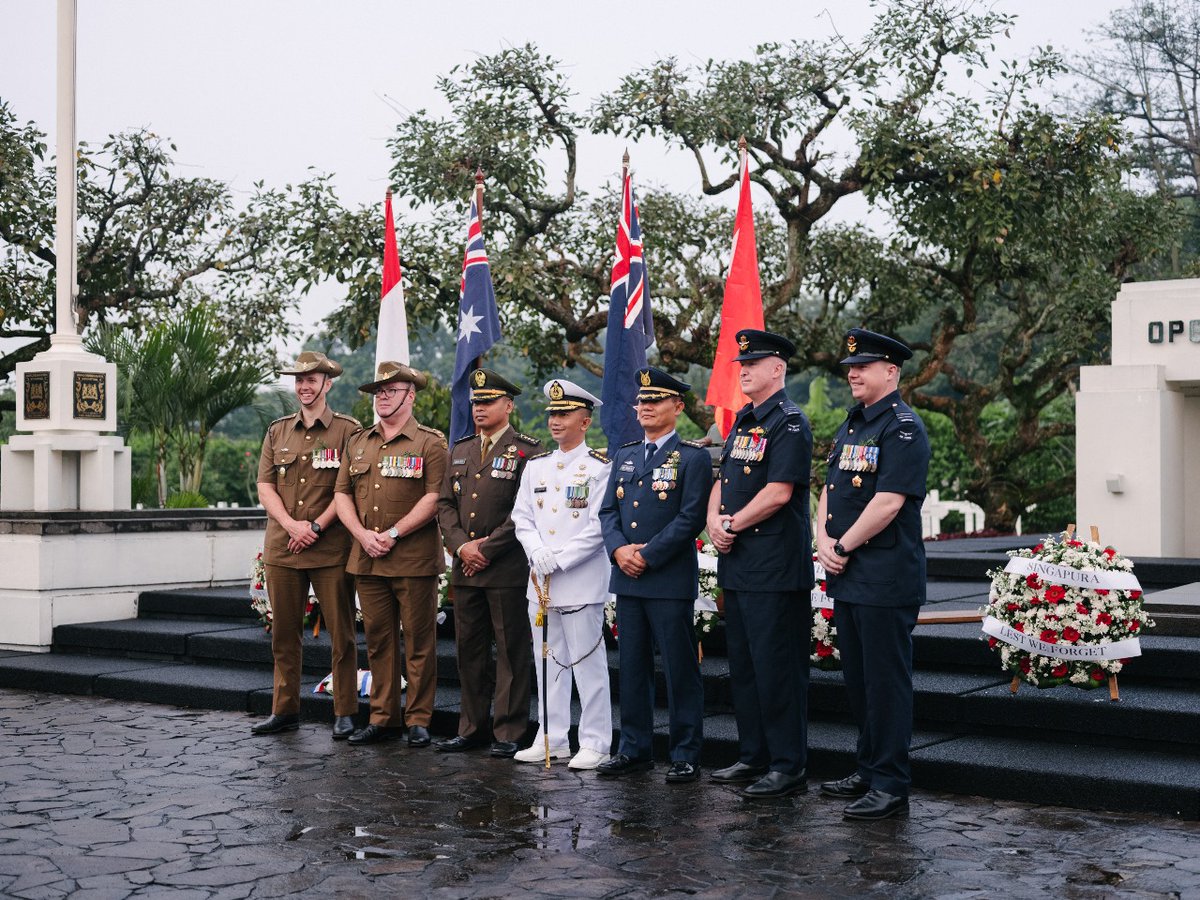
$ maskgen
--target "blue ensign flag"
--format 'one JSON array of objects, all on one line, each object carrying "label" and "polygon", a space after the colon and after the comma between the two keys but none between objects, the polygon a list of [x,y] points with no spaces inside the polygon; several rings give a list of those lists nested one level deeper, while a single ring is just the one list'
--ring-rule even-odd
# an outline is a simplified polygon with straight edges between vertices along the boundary
[{"label": "blue ensign flag", "polygon": [[622,204],[616,239],[616,254],[612,271],[610,304],[605,345],[601,416],[602,428],[607,438],[609,454],[622,444],[643,438],[643,430],[637,420],[635,409],[637,389],[636,371],[647,366],[647,349],[654,341],[653,319],[636,201],[632,188],[630,175],[626,171],[623,184]]},{"label": "blue ensign flag", "polygon": [[458,336],[452,385],[451,443],[473,434],[475,430],[470,408],[470,391],[468,376],[475,366],[475,361],[490,349],[500,338],[500,325],[496,301],[476,202],[474,197],[470,205],[467,240],[461,276]]}]

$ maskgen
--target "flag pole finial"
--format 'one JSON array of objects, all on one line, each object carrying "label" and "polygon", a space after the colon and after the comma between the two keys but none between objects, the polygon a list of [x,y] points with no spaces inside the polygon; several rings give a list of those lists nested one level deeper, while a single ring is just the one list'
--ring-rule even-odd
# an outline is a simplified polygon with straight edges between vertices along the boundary
[{"label": "flag pole finial", "polygon": [[744,135],[739,137],[737,146],[739,153],[744,153],[747,149],[747,143],[746,139]]},{"label": "flag pole finial", "polygon": [[393,194],[392,190],[389,188],[386,192],[386,199],[390,200],[392,198]]},{"label": "flag pole finial", "polygon": [[480,222],[482,222],[483,201],[484,189],[484,172],[481,166],[477,164],[475,175],[475,194],[476,206]]},{"label": "flag pole finial", "polygon": [[622,164],[624,168],[628,168],[630,160],[630,156],[627,147],[624,151],[622,158]]}]

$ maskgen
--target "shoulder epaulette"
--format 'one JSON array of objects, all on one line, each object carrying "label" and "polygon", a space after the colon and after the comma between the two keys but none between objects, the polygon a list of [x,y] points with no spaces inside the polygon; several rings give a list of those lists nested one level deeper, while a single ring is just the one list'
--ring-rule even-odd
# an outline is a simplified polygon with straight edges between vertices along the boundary
[{"label": "shoulder epaulette", "polygon": [[803,414],[803,410],[793,401],[789,400],[781,401],[780,405],[786,415],[797,414]]},{"label": "shoulder epaulette", "polygon": [[551,450],[546,450],[529,457],[528,456],[528,461],[531,461],[543,458],[551,455],[555,451]]},{"label": "shoulder epaulette", "polygon": [[621,445],[621,449],[637,445],[644,442],[641,440],[634,440]]},{"label": "shoulder epaulette", "polygon": [[594,449],[588,449],[589,456],[603,463],[607,464],[611,462],[610,458],[598,450]]},{"label": "shoulder epaulette", "polygon": [[475,435],[470,435],[459,439],[454,442],[454,446],[469,441],[476,439],[479,436]]},{"label": "shoulder epaulette", "polygon": [[437,429],[422,424],[418,424],[418,429],[436,436],[444,441],[445,437],[442,432]]},{"label": "shoulder epaulette", "polygon": [[286,420],[295,418],[299,413],[292,413],[280,417],[273,421],[268,425],[268,429],[276,424],[277,424]]},{"label": "shoulder epaulette", "polygon": [[361,428],[363,424],[358,419],[353,416],[336,412],[333,413],[335,418],[341,419],[352,422]]},{"label": "shoulder epaulette", "polygon": [[692,440],[685,440],[681,439],[680,443],[687,446],[703,450],[707,450],[707,446],[698,441]]},{"label": "shoulder epaulette", "polygon": [[540,439],[518,432],[514,433],[515,438],[532,445],[536,445],[540,444]]}]

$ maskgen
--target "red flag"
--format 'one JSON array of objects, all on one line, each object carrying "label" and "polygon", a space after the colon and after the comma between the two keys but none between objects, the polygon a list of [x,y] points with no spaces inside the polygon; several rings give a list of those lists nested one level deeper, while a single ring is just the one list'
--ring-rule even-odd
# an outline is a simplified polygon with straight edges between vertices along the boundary
[{"label": "red flag", "polygon": [[376,372],[380,363],[387,361],[409,362],[409,343],[400,266],[392,211],[391,192],[387,191],[385,206],[385,244],[383,266],[381,301],[377,330]]},{"label": "red flag", "polygon": [[715,420],[723,439],[732,427],[736,412],[749,400],[740,389],[739,375],[741,365],[733,361],[738,354],[736,332],[746,328],[763,329],[764,321],[748,170],[748,157],[746,151],[741,151],[740,195],[736,216],[730,267],[725,287],[716,355],[705,403],[714,408]]}]

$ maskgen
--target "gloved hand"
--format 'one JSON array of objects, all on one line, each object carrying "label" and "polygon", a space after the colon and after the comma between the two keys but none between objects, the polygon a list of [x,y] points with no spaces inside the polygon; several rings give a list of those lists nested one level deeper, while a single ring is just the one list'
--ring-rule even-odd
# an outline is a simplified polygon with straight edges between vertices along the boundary
[{"label": "gloved hand", "polygon": [[546,547],[542,547],[534,551],[531,556],[530,561],[532,570],[539,576],[547,576],[559,568],[554,551]]}]

